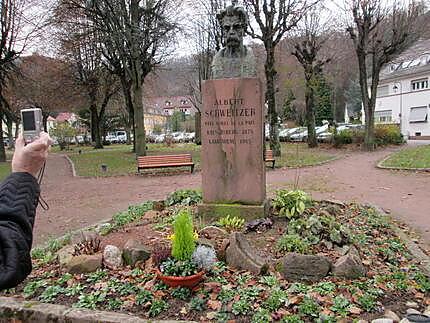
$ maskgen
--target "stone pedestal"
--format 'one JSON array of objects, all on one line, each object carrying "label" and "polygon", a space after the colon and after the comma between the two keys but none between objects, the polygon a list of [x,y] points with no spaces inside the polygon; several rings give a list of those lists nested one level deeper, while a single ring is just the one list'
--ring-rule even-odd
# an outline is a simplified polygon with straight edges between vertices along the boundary
[{"label": "stone pedestal", "polygon": [[217,213],[214,216],[235,215],[240,215],[247,218],[264,216],[266,208],[265,203],[266,197],[264,151],[264,116],[261,83],[258,78],[235,78],[229,79],[210,80],[203,83],[202,139],[202,187],[204,204],[199,207],[199,214]]}]

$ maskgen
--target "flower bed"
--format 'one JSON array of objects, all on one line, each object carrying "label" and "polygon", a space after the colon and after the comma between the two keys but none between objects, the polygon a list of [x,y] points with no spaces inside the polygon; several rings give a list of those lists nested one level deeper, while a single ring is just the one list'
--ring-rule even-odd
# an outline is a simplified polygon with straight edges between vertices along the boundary
[{"label": "flower bed", "polygon": [[[221,261],[205,272],[205,280],[193,289],[168,287],[157,278],[158,268],[151,259],[139,264],[134,268],[126,267],[114,270],[103,269],[89,274],[68,274],[54,261],[46,263],[35,259],[35,269],[28,279],[15,289],[0,293],[1,296],[14,295],[28,299],[77,307],[135,313],[144,318],[171,319],[181,319],[225,322],[232,319],[242,322],[268,322],[273,321],[292,322],[313,321],[336,322],[345,317],[348,321],[361,318],[368,320],[384,316],[384,312],[389,309],[401,316],[412,303],[421,312],[430,304],[430,280],[420,272],[415,261],[394,233],[387,219],[379,215],[373,209],[353,204],[344,205],[324,202],[305,201],[305,209],[299,202],[295,204],[285,203],[273,209],[272,227],[252,229],[245,235],[257,254],[272,260],[269,272],[264,275],[254,275],[249,272],[230,267]],[[309,255],[323,255],[335,263],[344,253],[344,246],[353,246],[358,250],[366,272],[364,276],[353,279],[345,279],[331,274],[315,282],[288,281],[276,268],[276,263],[291,251]],[[123,227],[117,226],[102,237],[102,246],[131,236],[137,237],[154,252],[161,243],[169,243],[172,220],[178,206],[174,205],[151,216],[133,216],[134,222]],[[228,223],[229,230],[239,230],[240,222],[230,218],[219,223]],[[294,216],[291,208],[296,204],[300,213]],[[289,208],[288,212],[279,212],[282,205]],[[195,223],[198,228],[207,224]],[[304,223],[298,223],[298,219],[305,219]]]}]

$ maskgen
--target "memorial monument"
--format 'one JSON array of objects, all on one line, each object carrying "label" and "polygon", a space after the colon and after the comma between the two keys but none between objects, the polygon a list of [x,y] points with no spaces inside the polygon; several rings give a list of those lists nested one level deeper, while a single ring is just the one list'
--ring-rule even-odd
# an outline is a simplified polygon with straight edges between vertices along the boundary
[{"label": "memorial monument", "polygon": [[267,208],[266,201],[264,150],[264,117],[261,81],[257,78],[255,58],[250,48],[244,46],[243,39],[248,23],[248,16],[244,8],[233,3],[218,14],[217,18],[221,26],[225,42],[224,46],[215,56],[212,63],[212,79],[204,82],[203,87],[202,140],[202,172],[203,204],[199,205],[199,214],[205,217],[240,216],[245,218],[260,217],[264,216]]}]

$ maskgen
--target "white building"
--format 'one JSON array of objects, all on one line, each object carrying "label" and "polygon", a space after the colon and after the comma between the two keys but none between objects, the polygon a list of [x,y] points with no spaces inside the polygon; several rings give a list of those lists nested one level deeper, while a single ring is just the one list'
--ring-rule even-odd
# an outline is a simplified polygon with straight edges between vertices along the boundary
[{"label": "white building", "polygon": [[429,86],[430,68],[430,40],[420,40],[413,46],[400,55],[397,59],[385,66],[380,75],[380,82],[378,87],[375,111],[375,124],[391,123],[398,124],[403,135],[411,139],[430,139],[430,124],[429,120],[430,106],[430,90]]}]

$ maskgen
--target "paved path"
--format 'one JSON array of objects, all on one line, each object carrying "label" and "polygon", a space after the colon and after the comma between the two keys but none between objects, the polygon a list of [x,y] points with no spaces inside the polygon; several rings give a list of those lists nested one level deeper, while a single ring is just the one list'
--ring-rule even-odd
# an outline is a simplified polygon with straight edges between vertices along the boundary
[{"label": "paved path", "polygon": [[[179,188],[196,188],[201,186],[201,173],[166,176],[129,176],[105,178],[73,178],[69,163],[62,155],[51,154],[48,160],[45,178],[42,187],[42,194],[51,207],[47,212],[39,208],[35,229],[35,244],[43,243],[51,236],[58,236],[72,230],[87,226],[105,219],[111,218],[114,213],[126,209],[129,205],[152,199],[164,199],[167,194]],[[422,232],[426,241],[430,244],[430,173],[414,173],[384,170],[375,168],[376,163],[396,149],[390,148],[372,153],[354,152],[346,154],[343,158],[322,166],[299,169],[300,187],[309,192],[316,198],[329,198],[343,200],[352,200],[376,204],[391,212],[394,217],[402,220]],[[268,192],[272,193],[277,188],[293,185],[297,172],[293,169],[278,169],[267,173]]]}]

